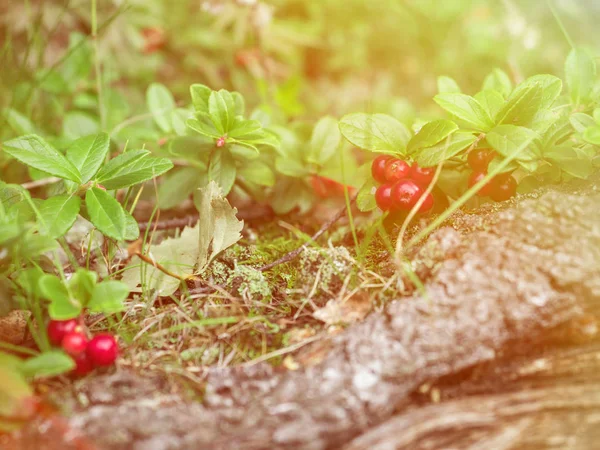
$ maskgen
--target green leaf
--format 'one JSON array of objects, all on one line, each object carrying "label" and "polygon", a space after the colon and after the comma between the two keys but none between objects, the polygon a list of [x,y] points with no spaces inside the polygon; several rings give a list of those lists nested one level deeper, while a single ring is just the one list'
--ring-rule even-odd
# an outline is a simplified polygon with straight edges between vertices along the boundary
[{"label": "green leaf", "polygon": [[457,130],[458,130],[458,126],[453,121],[442,119],[429,122],[422,126],[418,133],[414,135],[407,145],[408,154],[412,154],[422,148],[430,147],[445,139]]},{"label": "green leaf", "polygon": [[297,210],[299,214],[306,214],[313,206],[315,197],[312,189],[308,187],[304,181],[292,178],[284,178],[277,183],[274,190],[276,193],[271,200],[271,205],[276,214],[282,215],[290,212],[293,210]]},{"label": "green leaf", "polygon": [[200,186],[203,177],[207,180],[206,174],[194,167],[185,167],[180,169],[172,171],[164,177],[158,189],[158,206],[162,209],[169,209],[178,205],[186,199],[194,190]]},{"label": "green leaf", "polygon": [[572,146],[558,146],[544,152],[544,158],[555,164],[565,172],[575,177],[584,179],[589,177],[595,170],[591,163],[590,158],[578,153]]},{"label": "green leaf", "polygon": [[448,142],[444,140],[434,146],[421,149],[414,157],[416,162],[422,167],[431,167],[435,166],[441,162],[450,158],[456,155],[470,146],[475,142],[476,138],[472,133],[468,132],[458,131],[453,134]]},{"label": "green leaf", "polygon": [[438,76],[437,81],[438,93],[460,93],[461,91],[459,86],[453,78],[446,76]]},{"label": "green leaf", "polygon": [[504,99],[502,95],[497,91],[493,90],[484,90],[473,96],[486,111],[492,120],[493,122],[497,114],[502,108],[504,104]]},{"label": "green leaf", "polygon": [[81,33],[74,32],[69,34],[69,43],[68,56],[61,66],[60,71],[63,79],[67,84],[71,91],[75,91],[80,81],[89,75],[92,65],[92,55],[90,42],[87,41],[87,36]]},{"label": "green leaf", "polygon": [[257,132],[261,133],[262,126],[259,121],[253,120],[246,120],[239,116],[235,118],[233,128],[229,132],[227,136],[231,138],[244,139],[245,136],[249,136],[250,139],[257,136],[253,134]]},{"label": "green leaf", "polygon": [[77,317],[81,312],[83,306],[80,301],[73,296],[63,281],[54,275],[46,274],[40,278],[38,287],[43,297],[51,302],[48,308],[48,311],[51,318],[57,320],[65,320]]},{"label": "green leaf", "polygon": [[[122,165],[108,177],[101,172],[98,175],[97,181],[103,185],[108,190],[120,189],[138,184],[159,176],[168,171],[173,167],[173,163],[167,158],[161,158],[151,157],[147,154],[141,158],[131,158],[127,163]],[[117,156],[113,161],[130,153],[130,152]]]},{"label": "green leaf", "polygon": [[66,114],[63,121],[63,133],[64,137],[71,140],[99,132],[100,128],[99,122],[92,116],[86,113],[78,111],[71,111]]},{"label": "green leaf", "polygon": [[126,240],[126,213],[118,201],[105,191],[94,187],[86,192],[85,198],[87,209],[91,222],[107,237],[120,241]]},{"label": "green leaf", "polygon": [[96,180],[104,180],[114,178],[118,176],[124,168],[135,164],[140,160],[150,155],[149,150],[132,150],[125,153],[123,153],[112,159],[107,163],[102,168],[96,175]]},{"label": "green leaf", "polygon": [[125,220],[126,224],[125,229],[125,240],[130,241],[134,241],[139,237],[140,233],[139,226],[137,222],[133,216],[129,212],[125,211]]},{"label": "green leaf", "polygon": [[3,110],[3,114],[5,118],[7,123],[13,130],[17,135],[32,134],[36,132],[35,126],[33,124],[28,118],[16,110],[12,108],[7,108]]},{"label": "green leaf", "polygon": [[579,133],[584,133],[586,129],[595,125],[596,125],[594,118],[587,114],[583,113],[573,113],[569,118],[569,120],[574,129]]},{"label": "green leaf", "polygon": [[64,195],[60,195],[44,200],[38,208],[41,216],[42,225],[45,230],[45,234],[54,239],[61,237],[71,228],[76,219],[80,209],[80,198],[76,196]]},{"label": "green leaf", "polygon": [[325,116],[318,121],[314,128],[311,138],[309,150],[306,160],[310,163],[321,165],[325,164],[335,153],[339,146],[341,141],[341,135],[336,120],[329,116]]},{"label": "green leaf", "polygon": [[448,93],[444,94],[439,94],[434,97],[434,101],[441,107],[464,122],[468,125],[479,131],[487,131],[493,127],[494,123],[488,113],[479,103],[476,99],[465,94],[457,93]]},{"label": "green leaf", "polygon": [[592,144],[596,145],[600,145],[600,125],[595,125],[588,128],[584,131],[583,136],[584,140]]},{"label": "green leaf", "polygon": [[20,161],[34,168],[48,173],[52,175],[79,183],[81,182],[81,176],[76,167],[59,152],[40,137],[36,135],[28,135],[4,142],[3,148],[6,153]]},{"label": "green leaf", "polygon": [[148,108],[152,115],[157,126],[165,133],[170,133],[172,130],[171,113],[176,107],[174,99],[170,91],[163,85],[159,83],[152,83],[149,87],[146,94],[146,99]]},{"label": "green leaf", "polygon": [[573,105],[578,105],[588,103],[590,99],[590,95],[596,78],[596,64],[593,58],[584,50],[580,48],[573,48],[570,52],[566,60],[565,67],[566,79]]},{"label": "green leaf", "polygon": [[377,183],[372,179],[370,179],[361,187],[358,193],[356,203],[357,201],[357,206],[360,211],[365,212],[373,210],[378,207],[376,203],[374,193],[377,187]]},{"label": "green leaf", "polygon": [[245,101],[243,95],[238,92],[231,92],[231,94],[233,98],[235,106],[235,115],[238,116],[243,116],[245,113]]},{"label": "green leaf", "polygon": [[339,129],[343,136],[351,143],[357,147],[374,152],[398,154],[403,155],[406,153],[406,146],[411,136],[410,131],[401,123],[391,116],[383,114],[376,114],[354,113],[343,116],[339,123]]},{"label": "green leaf", "polygon": [[87,306],[91,312],[95,312],[107,314],[111,314],[122,311],[124,307],[123,303],[129,294],[129,287],[123,282],[109,280],[111,281],[104,281],[96,285],[91,298]]},{"label": "green leaf", "polygon": [[179,136],[186,136],[188,131],[187,127],[186,122],[190,115],[189,111],[181,108],[177,108],[171,112],[171,118],[170,118],[173,128],[174,132]]},{"label": "green leaf", "polygon": [[307,167],[305,167],[303,163],[297,160],[291,158],[277,157],[275,166],[277,171],[283,174],[291,177],[300,178],[307,176],[310,172]]},{"label": "green leaf", "polygon": [[[489,132],[486,136],[487,142],[500,154],[505,157],[512,155],[518,150],[521,149],[515,159],[523,161],[533,161],[541,157],[534,144],[534,140],[539,137],[534,131],[527,128],[511,125],[499,125]],[[521,147],[527,145],[523,148]]]},{"label": "green leaf", "polygon": [[202,273],[214,258],[220,253],[240,240],[244,223],[236,218],[237,209],[231,207],[228,201],[224,198],[220,188],[216,183],[211,182],[204,188],[198,190],[193,198],[200,217],[202,218],[199,227],[199,242],[197,264],[197,272]]},{"label": "green leaf", "polygon": [[84,308],[90,300],[97,281],[98,276],[96,272],[95,272],[80,268],[74,273],[68,281],[68,289],[72,297],[77,299]]},{"label": "green leaf", "polygon": [[197,118],[191,118],[186,121],[186,125],[193,130],[204,136],[210,137],[215,139],[220,137],[221,135],[210,119],[206,116],[200,116]]},{"label": "green leaf", "polygon": [[109,137],[105,132],[99,134],[86,136],[76,140],[68,148],[66,154],[67,159],[78,169],[81,175],[81,183],[86,183],[94,176],[101,166],[104,161],[109,150],[109,145],[110,141]]},{"label": "green leaf", "polygon": [[482,90],[494,90],[498,92],[506,99],[511,93],[513,89],[512,83],[508,75],[503,70],[496,68],[485,79],[483,85]]},{"label": "green leaf", "polygon": [[215,127],[220,134],[223,135],[227,134],[233,127],[236,114],[236,108],[235,101],[230,92],[223,90],[210,92],[209,101],[209,114]]},{"label": "green leaf", "polygon": [[208,114],[209,110],[209,98],[212,92],[210,88],[204,85],[200,84],[194,84],[190,86],[190,92],[194,109],[198,112]]},{"label": "green leaf", "polygon": [[68,356],[65,352],[57,350],[50,350],[39,355],[28,359],[22,363],[20,368],[23,375],[29,378],[37,378],[53,377],[70,371],[75,368],[75,363],[72,358]]},{"label": "green leaf", "polygon": [[273,186],[275,183],[275,175],[272,169],[262,161],[254,160],[246,163],[239,169],[238,173],[240,177],[247,181],[263,186]]},{"label": "green leaf", "polygon": [[215,181],[220,186],[223,191],[224,195],[227,195],[230,191],[234,184],[237,172],[235,161],[230,152],[224,148],[214,152],[211,158],[208,171],[208,181]]}]

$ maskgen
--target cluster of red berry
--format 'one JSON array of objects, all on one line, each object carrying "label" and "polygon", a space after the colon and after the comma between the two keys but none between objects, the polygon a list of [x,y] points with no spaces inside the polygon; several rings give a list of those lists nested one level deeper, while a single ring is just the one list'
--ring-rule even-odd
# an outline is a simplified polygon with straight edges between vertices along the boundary
[{"label": "cluster of red berry", "polygon": [[[383,155],[376,158],[373,162],[371,168],[372,175],[375,181],[381,184],[376,191],[375,197],[378,207],[383,211],[411,210],[423,195],[434,176],[435,168],[422,168],[416,162],[410,165],[405,161],[388,155]],[[428,212],[434,206],[434,199],[431,193],[427,193],[424,201],[419,209],[420,213]]]},{"label": "cluster of red berry", "polygon": [[[488,197],[497,202],[508,200],[516,194],[517,186],[517,180],[509,173],[504,173],[496,176],[489,182],[482,187],[477,193],[478,196],[484,197]],[[469,179],[469,187],[472,187],[486,176],[489,164],[494,158],[496,154],[494,150],[483,148],[472,150],[467,156],[467,162],[473,170],[473,172]]]},{"label": "cluster of red berry", "polygon": [[117,358],[119,351],[118,344],[115,338],[112,334],[104,333],[93,336],[90,341],[83,327],[78,320],[74,319],[64,321],[52,320],[48,323],[47,331],[50,342],[54,345],[63,347],[61,348],[74,359],[76,366],[73,370],[73,374],[80,376],[86,375],[96,367],[105,367],[113,365]]}]

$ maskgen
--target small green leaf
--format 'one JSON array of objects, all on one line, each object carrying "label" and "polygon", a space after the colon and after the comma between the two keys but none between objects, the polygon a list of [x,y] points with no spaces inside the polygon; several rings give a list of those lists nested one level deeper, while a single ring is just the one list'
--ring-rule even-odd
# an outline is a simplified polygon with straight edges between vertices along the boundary
[{"label": "small green leaf", "polygon": [[342,134],[349,142],[358,147],[369,151],[404,155],[406,152],[406,146],[411,137],[410,132],[405,125],[388,115],[380,114],[353,113],[342,117],[339,123],[339,128]]},{"label": "small green leaf", "polygon": [[[173,163],[167,158],[159,158],[147,156],[140,158],[132,159],[126,164],[121,165],[118,171],[114,172],[111,177],[107,178],[99,173],[97,181],[103,185],[108,190],[120,189],[138,184],[159,176],[168,171],[173,167]],[[128,153],[120,155],[124,156]]]},{"label": "small green leaf", "polygon": [[159,83],[152,83],[147,90],[146,97],[147,105],[149,110],[153,116],[155,122],[164,133],[169,133],[172,131],[171,112],[177,107],[170,91],[163,85]]},{"label": "small green leaf", "polygon": [[87,113],[79,111],[71,111],[66,114],[63,121],[63,134],[65,138],[72,140],[77,139],[92,134],[99,133],[100,127],[98,120]]},{"label": "small green leaf", "polygon": [[39,355],[28,359],[21,364],[20,369],[25,377],[38,379],[39,378],[52,377],[69,372],[70,371],[75,368],[75,363],[72,358],[68,356],[65,352],[57,350],[50,350]]},{"label": "small green leaf", "polygon": [[7,124],[10,126],[17,135],[32,134],[36,132],[35,126],[33,124],[28,118],[16,110],[12,108],[7,108],[3,110],[3,114],[6,119]]},{"label": "small green leaf", "polygon": [[377,187],[376,182],[372,179],[370,179],[361,187],[358,193],[356,203],[357,201],[357,206],[360,211],[365,212],[373,210],[377,207],[377,202],[376,204],[374,193]]},{"label": "small green leaf", "polygon": [[238,171],[238,175],[246,181],[254,183],[263,186],[273,186],[275,183],[275,175],[272,169],[262,161],[255,160],[245,163]]},{"label": "small green leaf", "polygon": [[487,131],[493,127],[494,123],[488,113],[479,103],[476,99],[465,94],[457,93],[448,93],[444,94],[439,94],[434,97],[434,101],[444,109],[478,131]]},{"label": "small green leaf", "polygon": [[338,148],[341,141],[341,135],[335,119],[326,115],[318,121],[314,128],[311,138],[309,150],[306,160],[310,163],[321,165],[325,164],[335,153]]},{"label": "small green leaf", "polygon": [[112,159],[107,163],[102,168],[96,175],[96,180],[104,180],[114,178],[118,176],[124,168],[134,164],[138,161],[150,155],[149,150],[132,150],[125,153],[123,153]]},{"label": "small green leaf", "polygon": [[505,157],[513,155],[518,151],[515,159],[523,161],[533,161],[542,157],[537,150],[534,141],[539,136],[533,130],[523,127],[511,125],[500,125],[491,130],[486,136],[487,142],[500,154]]},{"label": "small green leaf", "polygon": [[453,121],[442,119],[429,122],[422,126],[418,133],[414,135],[407,145],[407,150],[410,155],[422,148],[430,147],[445,139],[457,130],[458,130],[458,126]]},{"label": "small green leaf", "polygon": [[80,209],[80,198],[76,196],[64,195],[60,195],[44,200],[38,208],[40,213],[42,225],[45,230],[45,234],[52,238],[58,238],[64,235],[72,226],[76,219]]},{"label": "small green leaf", "polygon": [[191,118],[186,121],[186,125],[191,129],[195,131],[204,136],[214,138],[218,138],[222,135],[217,129],[212,122],[208,116],[200,116],[196,118]]},{"label": "small green leaf", "polygon": [[595,170],[591,163],[590,158],[578,153],[572,146],[558,146],[544,152],[544,157],[552,163],[561,168],[565,172],[572,176],[584,179],[589,177]]},{"label": "small green leaf", "polygon": [[123,303],[129,294],[129,289],[127,285],[119,281],[104,281],[96,285],[94,289],[90,300],[87,306],[91,312],[110,314],[122,311],[124,307]]},{"label": "small green leaf", "polygon": [[222,190],[224,195],[227,195],[230,191],[234,184],[237,172],[235,161],[230,152],[224,148],[214,152],[211,158],[208,171],[208,177],[209,181],[215,181]]},{"label": "small green leaf", "polygon": [[569,120],[574,129],[579,133],[584,133],[586,129],[595,125],[596,125],[594,118],[584,113],[573,113],[569,118]]},{"label": "small green leaf", "polygon": [[190,92],[194,109],[198,112],[208,114],[209,110],[209,98],[212,91],[209,87],[201,84],[194,84],[190,86]]},{"label": "small green leaf", "polygon": [[414,157],[416,162],[422,167],[431,167],[435,166],[441,162],[454,156],[466,149],[474,143],[476,139],[476,136],[469,132],[458,131],[451,135],[450,139],[441,141],[437,145],[430,147],[421,149]]},{"label": "small green leaf", "polygon": [[443,93],[460,93],[461,89],[457,83],[453,78],[446,76],[438,76],[437,81],[438,93],[442,94]]},{"label": "small green leaf", "polygon": [[596,145],[600,145],[600,125],[594,125],[584,131],[583,136],[584,140],[592,144]]},{"label": "small green leaf", "polygon": [[119,202],[105,191],[97,188],[87,190],[85,199],[88,213],[91,221],[105,236],[120,241],[126,240],[126,214]]},{"label": "small green leaf", "polygon": [[596,64],[593,58],[584,50],[580,48],[573,48],[569,54],[565,64],[566,80],[570,93],[573,105],[578,105],[587,103],[590,99],[590,95],[596,78]]},{"label": "small green leaf", "polygon": [[39,289],[43,297],[51,302],[48,308],[49,313],[51,318],[57,320],[65,320],[77,317],[81,312],[83,306],[80,301],[73,296],[63,281],[54,275],[46,274],[39,279]]},{"label": "small green leaf", "polygon": [[68,148],[66,154],[67,159],[78,169],[81,175],[81,183],[86,183],[95,175],[104,161],[109,150],[109,145],[110,141],[109,136],[104,132],[99,134],[86,136],[76,140]]},{"label": "small green leaf", "polygon": [[239,139],[244,139],[245,135],[250,138],[255,137],[254,133],[261,131],[262,127],[259,121],[253,120],[246,120],[239,116],[235,118],[233,127],[228,133],[228,137]]},{"label": "small green leaf", "polygon": [[235,115],[238,116],[243,116],[245,113],[245,101],[243,95],[238,92],[231,92],[231,94],[233,98],[235,106]]},{"label": "small green leaf", "polygon": [[497,91],[493,90],[483,90],[475,95],[474,97],[485,110],[493,121],[498,113],[502,108],[504,104],[504,99],[502,95]]},{"label": "small green leaf", "polygon": [[220,134],[223,135],[227,134],[233,127],[236,114],[236,108],[235,101],[230,92],[223,90],[210,92],[209,101],[209,114],[215,127]]},{"label": "small green leaf", "polygon": [[503,70],[496,68],[485,79],[483,85],[482,90],[494,90],[498,92],[506,99],[511,93],[513,89],[512,83],[508,75]]},{"label": "small green leaf", "polygon": [[126,221],[125,230],[125,240],[130,241],[134,241],[139,237],[140,233],[139,226],[137,222],[133,216],[129,212],[125,211],[125,223]]},{"label": "small green leaf", "polygon": [[60,153],[40,137],[36,135],[26,135],[3,143],[3,148],[5,152],[23,163],[28,165],[34,168],[48,173],[52,175],[79,183],[81,182],[81,176],[77,168]]},{"label": "small green leaf", "polygon": [[277,157],[275,166],[277,171],[284,175],[297,178],[301,178],[307,176],[310,172],[306,166],[300,161],[291,158]]},{"label": "small green leaf", "polygon": [[98,276],[96,272],[95,272],[80,268],[74,273],[68,281],[68,289],[72,297],[77,299],[82,305],[84,307],[88,304],[97,281]]},{"label": "small green leaf", "polygon": [[158,190],[158,204],[161,209],[169,209],[178,205],[186,199],[194,190],[200,186],[203,177],[207,179],[206,175],[198,169],[194,167],[185,167],[170,172],[163,178]]}]

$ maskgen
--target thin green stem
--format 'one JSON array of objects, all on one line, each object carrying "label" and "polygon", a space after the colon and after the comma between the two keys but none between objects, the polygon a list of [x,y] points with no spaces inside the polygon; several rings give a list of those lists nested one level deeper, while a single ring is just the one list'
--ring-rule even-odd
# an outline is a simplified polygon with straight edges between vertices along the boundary
[{"label": "thin green stem", "polygon": [[106,123],[105,110],[103,101],[101,71],[98,46],[97,23],[97,0],[91,0],[91,29],[94,51],[94,64],[96,83],[96,88],[98,100],[98,104],[101,127],[104,131]]},{"label": "thin green stem", "polygon": [[547,2],[548,6],[552,13],[560,29],[571,48],[575,49],[575,45],[574,42],[571,38],[565,27],[563,22],[555,8],[551,0],[547,0]]}]

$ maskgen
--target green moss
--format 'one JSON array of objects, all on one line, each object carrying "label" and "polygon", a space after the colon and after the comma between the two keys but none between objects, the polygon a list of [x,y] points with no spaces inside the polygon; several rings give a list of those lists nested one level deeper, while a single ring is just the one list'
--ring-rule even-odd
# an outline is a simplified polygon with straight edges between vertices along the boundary
[{"label": "green moss", "polygon": [[269,301],[273,295],[268,281],[261,271],[245,265],[237,265],[230,274],[227,281],[227,285],[233,289],[239,296],[249,295],[251,298],[263,301]]},{"label": "green moss", "polygon": [[301,255],[299,264],[298,287],[307,291],[311,291],[318,275],[319,279],[316,296],[325,291],[333,292],[338,290],[342,286],[344,279],[352,272],[352,258],[346,247],[334,247],[325,249],[307,248]]}]

